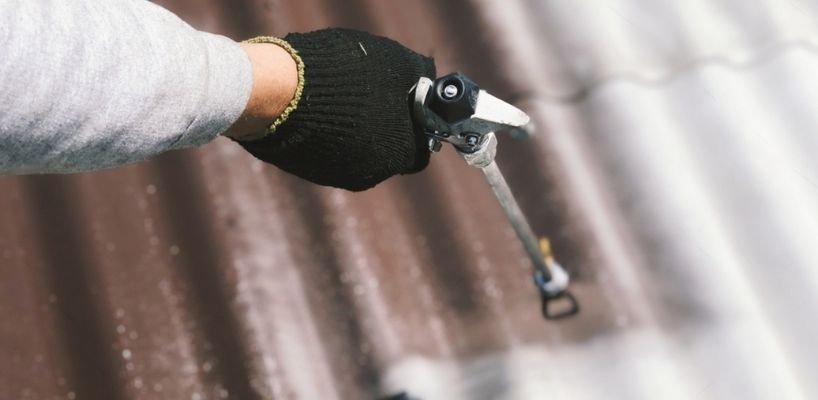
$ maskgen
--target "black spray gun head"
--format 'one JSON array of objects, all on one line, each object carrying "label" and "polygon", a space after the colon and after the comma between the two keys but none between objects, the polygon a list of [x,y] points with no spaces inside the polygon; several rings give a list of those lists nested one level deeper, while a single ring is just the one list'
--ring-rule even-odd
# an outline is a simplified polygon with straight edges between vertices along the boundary
[{"label": "black spray gun head", "polygon": [[414,88],[410,98],[414,121],[429,138],[429,146],[432,151],[439,151],[443,142],[450,142],[460,153],[473,153],[487,144],[491,133],[508,128],[520,128],[529,123],[530,119],[524,112],[513,106],[480,89],[478,85],[459,72],[455,72],[434,80],[422,76]]}]

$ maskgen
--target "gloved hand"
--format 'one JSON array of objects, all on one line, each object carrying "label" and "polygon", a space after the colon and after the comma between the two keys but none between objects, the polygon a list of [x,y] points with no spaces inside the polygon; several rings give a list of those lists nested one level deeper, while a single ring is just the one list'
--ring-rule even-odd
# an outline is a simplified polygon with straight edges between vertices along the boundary
[{"label": "gloved hand", "polygon": [[394,175],[418,172],[428,165],[430,155],[424,135],[414,132],[407,94],[420,76],[435,77],[434,60],[418,54],[389,39],[358,31],[343,29],[327,29],[307,33],[290,33],[283,39],[293,47],[304,64],[303,90],[295,108],[275,130],[261,139],[239,142],[245,149],[259,159],[273,164],[286,171],[318,184],[358,191],[365,190]]}]

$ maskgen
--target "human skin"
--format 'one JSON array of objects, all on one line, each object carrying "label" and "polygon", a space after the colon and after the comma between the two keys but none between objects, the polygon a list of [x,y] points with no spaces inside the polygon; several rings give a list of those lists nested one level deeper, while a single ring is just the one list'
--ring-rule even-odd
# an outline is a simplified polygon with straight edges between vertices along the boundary
[{"label": "human skin", "polygon": [[241,43],[240,45],[247,55],[252,66],[253,83],[250,97],[241,116],[223,135],[239,140],[257,138],[263,135],[267,129],[284,110],[295,95],[298,79],[296,63],[288,52],[275,44],[265,43]]}]

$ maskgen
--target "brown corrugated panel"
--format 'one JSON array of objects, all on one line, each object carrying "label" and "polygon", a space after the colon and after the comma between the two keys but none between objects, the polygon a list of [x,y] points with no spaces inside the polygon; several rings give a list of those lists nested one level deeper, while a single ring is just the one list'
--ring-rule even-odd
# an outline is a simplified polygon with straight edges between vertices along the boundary
[{"label": "brown corrugated panel", "polygon": [[7,177],[0,179],[0,390],[1,399],[369,399],[405,391],[422,399],[794,398],[815,396],[816,348],[811,344],[818,330],[810,315],[815,304],[815,212],[814,158],[801,157],[818,144],[805,133],[818,124],[803,104],[812,104],[793,77],[815,57],[798,41],[807,37],[786,21],[799,11],[759,0],[759,13],[731,14],[741,4],[698,2],[657,5],[640,1],[614,1],[606,8],[589,2],[456,0],[438,1],[319,0],[267,1],[176,0],[160,2],[198,28],[238,38],[342,25],[385,35],[436,58],[439,73],[462,70],[485,89],[526,109],[537,123],[536,137],[520,142],[502,136],[498,161],[536,231],[552,238],[557,256],[573,276],[572,290],[583,306],[580,316],[552,323],[542,320],[526,257],[482,176],[446,148],[421,175],[399,177],[362,194],[313,186],[258,162],[228,140],[116,170],[68,176]]}]

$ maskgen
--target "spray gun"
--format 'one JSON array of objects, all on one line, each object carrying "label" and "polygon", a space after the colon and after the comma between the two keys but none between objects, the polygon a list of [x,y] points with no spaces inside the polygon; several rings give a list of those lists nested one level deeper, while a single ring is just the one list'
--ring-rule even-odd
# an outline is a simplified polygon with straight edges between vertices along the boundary
[{"label": "spray gun", "polygon": [[[461,73],[457,72],[433,80],[421,76],[410,95],[410,104],[415,125],[427,136],[430,150],[437,153],[445,142],[450,143],[467,164],[481,169],[534,266],[534,282],[541,295],[543,314],[546,319],[557,319],[575,314],[580,310],[577,301],[567,290],[569,277],[565,270],[554,260],[548,240],[538,240],[517,203],[495,161],[497,142],[495,132],[504,129],[522,129],[531,120],[524,112],[484,91]],[[569,308],[554,313],[548,305],[557,299],[567,299]]]}]

